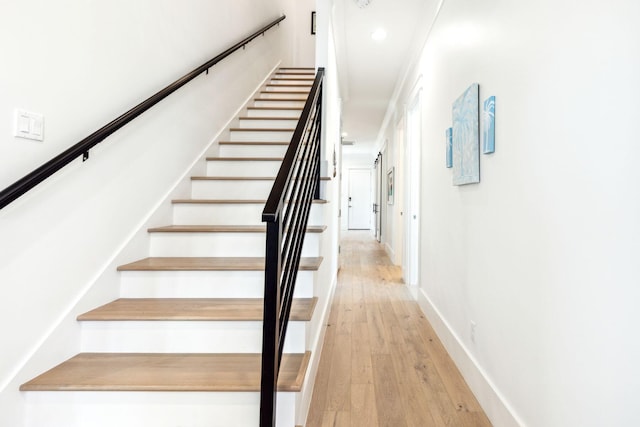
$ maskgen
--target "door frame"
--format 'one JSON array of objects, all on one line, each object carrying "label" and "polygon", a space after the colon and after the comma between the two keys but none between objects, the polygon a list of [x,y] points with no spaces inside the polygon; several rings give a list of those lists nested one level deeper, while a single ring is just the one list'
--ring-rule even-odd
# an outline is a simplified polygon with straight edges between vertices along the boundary
[{"label": "door frame", "polygon": [[409,102],[406,106],[405,117],[405,189],[405,214],[404,240],[403,275],[406,284],[415,298],[417,293],[420,282],[420,255],[421,233],[420,208],[421,174],[422,115],[422,91],[419,78],[414,87],[409,98]]},{"label": "door frame", "polygon": [[382,216],[381,205],[383,202],[383,180],[382,153],[379,152],[374,163],[375,185],[374,204],[373,209],[375,217],[374,219],[375,235],[377,241],[382,242]]}]

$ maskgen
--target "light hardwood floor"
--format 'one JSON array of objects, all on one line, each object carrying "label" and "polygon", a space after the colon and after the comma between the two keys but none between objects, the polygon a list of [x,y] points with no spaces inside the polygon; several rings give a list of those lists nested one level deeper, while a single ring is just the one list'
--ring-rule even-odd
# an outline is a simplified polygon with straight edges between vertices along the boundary
[{"label": "light hardwood floor", "polygon": [[306,427],[383,427],[421,427],[434,426],[471,427],[491,425],[430,325],[402,282],[400,268],[392,265],[381,245],[376,242],[368,231],[362,232],[343,232],[340,261],[341,267],[337,288],[330,315],[316,383]]}]

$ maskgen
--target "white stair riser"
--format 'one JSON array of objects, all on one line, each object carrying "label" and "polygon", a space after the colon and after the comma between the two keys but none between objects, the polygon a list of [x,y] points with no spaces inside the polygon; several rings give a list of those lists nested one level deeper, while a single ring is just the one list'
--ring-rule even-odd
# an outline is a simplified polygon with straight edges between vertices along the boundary
[{"label": "white stair riser", "polygon": [[[304,76],[277,76],[277,79],[272,79],[269,84],[274,85],[282,85],[299,84],[312,85],[314,79]],[[305,80],[299,80],[303,78]]]},{"label": "white stair riser", "polygon": [[266,110],[260,109],[247,109],[247,117],[279,117],[288,118],[299,119],[302,111],[298,109],[270,109]]},{"label": "white stair riser", "polygon": [[283,158],[288,148],[288,145],[249,145],[227,144],[220,144],[220,156],[225,157],[274,157]]},{"label": "white stair riser", "polygon": [[[191,427],[256,427],[259,423],[259,392],[80,392],[68,391],[64,392],[25,392],[27,419],[23,427],[139,427],[143,426],[164,427],[186,426]],[[291,427],[295,425],[296,393],[279,392],[277,398],[277,427]]]},{"label": "white stair riser", "polygon": [[264,128],[287,129],[292,129],[296,127],[299,120],[295,118],[289,119],[267,120],[262,120],[258,118],[246,119],[246,118],[239,121],[239,127],[251,129],[252,128]]},{"label": "white stair riser", "polygon": [[[125,271],[120,273],[120,297],[125,298],[264,298],[264,271]],[[314,283],[316,272],[312,271],[298,271],[294,296],[298,298],[310,298],[314,296]]]},{"label": "white stair riser", "polygon": [[232,130],[230,133],[230,142],[247,141],[286,142],[290,142],[293,134],[293,130],[279,131],[266,131]]},{"label": "white stair riser", "polygon": [[[308,96],[308,92],[289,91],[282,88],[277,88],[272,90],[267,90],[261,93],[260,98],[261,100],[278,99],[284,99],[301,102],[304,104]],[[283,92],[294,92],[292,93],[281,93]]]},{"label": "white stair riser", "polygon": [[[306,86],[295,86],[275,85],[265,87],[267,92],[285,92],[289,93],[293,92],[297,95],[298,93],[307,96],[310,91],[310,87]],[[263,92],[261,95],[265,93]]]},{"label": "white stair riser", "polygon": [[275,179],[269,180],[192,180],[192,198],[199,199],[240,199],[244,200],[267,199],[274,183]]},{"label": "white stair riser", "polygon": [[276,177],[282,162],[280,160],[274,161],[232,161],[227,160],[223,161],[207,161],[207,176],[222,176],[245,177]]},{"label": "white stair riser", "polygon": [[[174,224],[189,225],[258,225],[263,224],[261,215],[264,208],[264,203],[236,204],[203,204],[177,203],[173,205]],[[307,225],[322,225],[322,208],[317,204],[312,204],[309,220]]]},{"label": "white stair riser", "polygon": [[[157,257],[225,257],[263,257],[265,253],[265,233],[152,233],[150,243],[150,256]],[[320,233],[306,233],[302,252],[302,256],[309,257],[318,257],[320,250]]]},{"label": "white stair riser", "polygon": [[[267,98],[262,99],[255,101],[255,106],[262,107],[284,107],[289,108],[291,107],[296,108],[300,108],[304,107],[305,101],[303,100],[298,100],[276,101],[270,100]],[[283,98],[282,96],[277,98]]]},{"label": "white stair riser", "polygon": [[320,198],[323,199],[326,197],[327,193],[327,187],[331,181],[327,181],[321,180],[320,183]]},{"label": "white stair riser", "polygon": [[[82,352],[164,353],[260,353],[262,349],[262,321],[82,321]],[[291,321],[288,326],[284,352],[291,353],[303,353],[306,349],[306,322]]]}]

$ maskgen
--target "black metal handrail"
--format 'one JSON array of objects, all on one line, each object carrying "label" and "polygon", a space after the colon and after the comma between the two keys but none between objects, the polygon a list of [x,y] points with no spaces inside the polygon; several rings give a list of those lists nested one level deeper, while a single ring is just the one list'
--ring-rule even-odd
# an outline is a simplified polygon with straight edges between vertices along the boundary
[{"label": "black metal handrail", "polygon": [[310,210],[313,199],[320,197],[320,145],[322,109],[322,95],[324,68],[319,68],[301,116],[262,214],[262,221],[266,223],[265,291],[262,357],[260,427],[275,427],[277,380],[290,313],[297,274]]},{"label": "black metal handrail", "polygon": [[182,77],[133,108],[55,157],[0,192],[0,210],[35,187],[78,157],[82,156],[83,160],[87,160],[89,150],[142,114],[146,111],[202,73],[207,72],[210,68],[247,44],[284,20],[287,16],[283,15],[226,50]]}]

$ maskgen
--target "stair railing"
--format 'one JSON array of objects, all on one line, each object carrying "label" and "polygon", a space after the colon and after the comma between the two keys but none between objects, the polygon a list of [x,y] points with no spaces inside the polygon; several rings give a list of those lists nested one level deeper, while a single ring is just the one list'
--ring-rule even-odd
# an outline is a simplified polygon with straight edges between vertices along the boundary
[{"label": "stair railing", "polygon": [[298,269],[312,201],[320,197],[320,154],[322,103],[324,68],[319,68],[301,116],[262,214],[262,220],[266,225],[265,291],[262,357],[261,386],[260,427],[275,427],[277,386],[278,376],[289,319]]},{"label": "stair railing", "polygon": [[89,150],[126,125],[171,94],[198,76],[204,73],[208,74],[209,69],[238,50],[244,47],[253,40],[284,20],[287,16],[283,15],[255,32],[182,77],[106,125],[42,165],[0,192],[0,210],[35,187],[81,155],[84,161],[89,158]]}]

